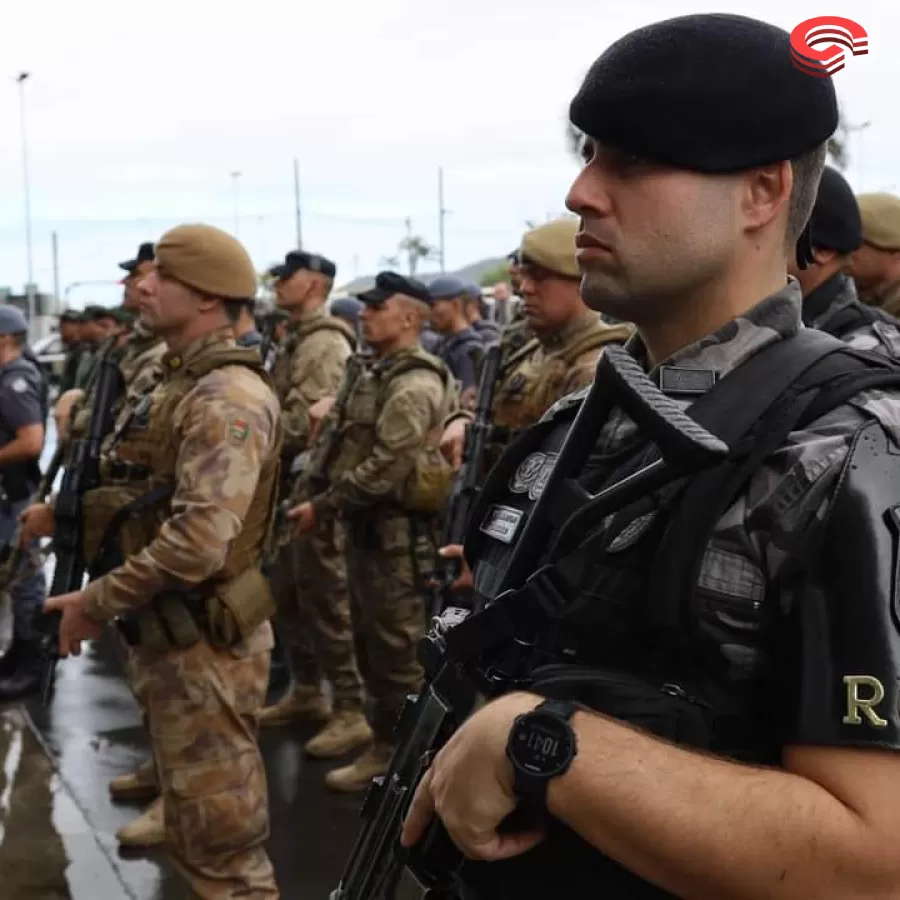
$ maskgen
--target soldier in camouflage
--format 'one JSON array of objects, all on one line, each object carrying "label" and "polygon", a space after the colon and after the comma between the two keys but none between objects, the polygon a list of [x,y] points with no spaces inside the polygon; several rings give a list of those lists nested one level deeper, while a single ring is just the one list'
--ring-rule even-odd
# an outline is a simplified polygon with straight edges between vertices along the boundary
[{"label": "soldier in camouflage", "polygon": [[423,284],[393,273],[381,273],[374,289],[361,295],[363,338],[373,351],[372,358],[353,356],[332,410],[324,420],[323,435],[313,451],[309,469],[310,498],[289,513],[299,533],[309,533],[321,523],[340,518],[347,534],[347,560],[354,623],[365,651],[364,680],[373,705],[373,742],[353,764],[327,773],[326,784],[336,791],[353,792],[365,789],[373,777],[385,772],[393,750],[393,729],[407,694],[418,688],[423,674],[415,653],[425,627],[424,589],[433,572],[436,518],[447,499],[452,475],[437,447],[441,423],[458,401],[452,376],[441,361],[422,350],[417,339],[429,312],[429,292]]},{"label": "soldier in camouflage", "polygon": [[831,334],[858,349],[876,352],[894,358],[900,358],[900,323],[883,311],[863,305],[857,297],[856,287],[848,272],[852,255],[862,245],[861,222],[858,204],[850,186],[837,170],[826,166],[821,179],[809,226],[811,237],[811,257],[801,269],[795,255],[788,258],[788,270],[799,282],[803,295],[803,324]]},{"label": "soldier in camouflage", "polygon": [[[167,844],[176,867],[198,898],[278,897],[274,874],[263,846],[268,834],[267,788],[263,763],[256,741],[258,717],[267,686],[274,605],[259,564],[273,513],[280,464],[281,427],[277,402],[255,350],[237,347],[231,327],[243,302],[256,293],[256,273],[246,250],[233,237],[207,225],[176,227],[159,240],[155,268],[140,281],[142,324],[166,341],[162,379],[136,407],[124,407],[102,449],[101,486],[85,494],[84,551],[90,561],[109,551],[107,531],[113,511],[130,510],[113,531],[114,546],[123,562],[81,591],[48,600],[46,609],[61,611],[60,654],[78,653],[80,641],[98,637],[105,623],[114,620],[132,649],[135,690],[145,707],[161,794]],[[53,528],[52,508],[34,507],[25,514],[25,533],[49,534]]]},{"label": "soldier in camouflage", "polygon": [[[606,325],[599,314],[587,308],[581,300],[575,248],[576,220],[560,219],[529,231],[523,236],[518,266],[526,326],[536,335],[502,362],[495,391],[492,412],[492,436],[487,460],[491,465],[517,433],[535,422],[558,399],[591,383],[603,345],[625,340],[631,332],[630,325]],[[461,411],[449,420],[442,441],[442,450],[455,467],[460,464],[468,413]]]},{"label": "soldier in camouflage", "polygon": [[[334,518],[320,520],[316,528],[300,540],[284,544],[276,567],[274,591],[279,604],[281,630],[291,663],[295,685],[278,703],[263,710],[260,722],[265,726],[306,719],[324,722],[324,728],[305,745],[306,753],[317,758],[332,758],[369,743],[371,733],[362,710],[362,684],[355,657],[342,529]],[[355,331],[343,320],[328,314],[327,301],[337,271],[333,262],[319,255],[295,251],[287,254],[284,264],[273,268],[278,305],[292,316],[291,329],[273,370],[273,380],[281,404],[284,433],[283,497],[297,503],[303,498],[302,473],[310,448],[313,409],[326,398],[334,398],[355,345]],[[332,685],[331,705],[322,693],[323,675]],[[300,475],[299,493],[292,493]]]},{"label": "soldier in camouflage", "polygon": [[862,221],[862,246],[854,253],[851,270],[862,301],[883,310],[890,315],[900,317],[900,198],[888,193],[859,194],[858,200]]}]

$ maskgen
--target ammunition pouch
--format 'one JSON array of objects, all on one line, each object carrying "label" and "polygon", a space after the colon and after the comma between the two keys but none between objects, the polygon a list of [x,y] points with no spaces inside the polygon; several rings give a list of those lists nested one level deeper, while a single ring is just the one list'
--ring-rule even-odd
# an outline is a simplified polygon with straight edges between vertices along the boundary
[{"label": "ammunition pouch", "polygon": [[275,612],[275,604],[266,578],[258,568],[252,566],[227,582],[211,582],[189,591],[170,591],[157,595],[150,603],[119,621],[118,627],[128,643],[152,651],[161,652],[192,647],[203,637],[216,649],[228,649],[248,638],[265,622],[270,620]]},{"label": "ammunition pouch", "polygon": [[400,489],[398,499],[400,504],[406,512],[438,514],[442,511],[451,492],[454,475],[453,469],[443,456],[437,447],[427,447],[417,454],[413,469]]}]

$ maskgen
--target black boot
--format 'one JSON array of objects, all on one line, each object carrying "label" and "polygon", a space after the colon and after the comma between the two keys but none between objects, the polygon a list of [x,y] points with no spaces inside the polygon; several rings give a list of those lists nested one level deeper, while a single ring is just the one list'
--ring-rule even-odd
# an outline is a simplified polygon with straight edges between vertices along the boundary
[{"label": "black boot", "polygon": [[19,643],[14,641],[5,655],[0,660],[0,678],[6,677],[13,674],[16,670],[19,656]]},{"label": "black boot", "polygon": [[36,643],[24,642],[18,643],[14,668],[12,672],[0,678],[0,703],[23,699],[28,696],[39,693],[41,688],[43,667],[40,655],[39,647]]},{"label": "black boot", "polygon": [[272,651],[269,681],[265,706],[271,705],[280,698],[291,684],[292,678],[285,647],[276,628],[275,632],[275,643]]}]

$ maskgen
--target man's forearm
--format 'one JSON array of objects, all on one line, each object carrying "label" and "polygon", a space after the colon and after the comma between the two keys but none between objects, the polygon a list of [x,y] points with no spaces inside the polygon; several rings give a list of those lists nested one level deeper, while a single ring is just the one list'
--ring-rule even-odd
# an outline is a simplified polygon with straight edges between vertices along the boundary
[{"label": "man's forearm", "polygon": [[35,447],[33,441],[16,438],[0,448],[0,466],[5,466],[34,459],[33,460],[37,461],[39,453],[35,453]]},{"label": "man's forearm", "polygon": [[548,810],[590,843],[638,875],[687,900],[755,900],[809,898],[820,900],[896,897],[898,888],[891,873],[898,866],[878,861],[886,859],[861,817],[814,782],[781,770],[755,768],[695,753],[663,742],[607,718],[589,713],[577,713],[572,720],[580,749],[569,772],[552,782],[548,794]]}]

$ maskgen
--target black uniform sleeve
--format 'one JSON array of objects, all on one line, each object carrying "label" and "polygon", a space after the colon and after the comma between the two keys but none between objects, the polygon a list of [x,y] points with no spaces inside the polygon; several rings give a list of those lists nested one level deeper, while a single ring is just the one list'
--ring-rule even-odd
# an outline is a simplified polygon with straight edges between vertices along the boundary
[{"label": "black uniform sleeve", "polygon": [[39,392],[31,378],[19,371],[14,371],[5,375],[0,381],[0,408],[4,422],[12,432],[31,425],[43,424],[43,412]]},{"label": "black uniform sleeve", "polygon": [[816,545],[808,574],[793,596],[784,649],[784,659],[789,675],[779,698],[777,686],[773,703],[786,703],[785,744],[864,746],[900,749],[900,597],[897,590],[900,573],[900,450],[878,423],[870,423],[856,435],[831,504],[820,543]]}]

